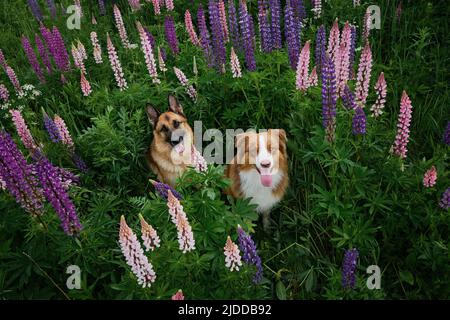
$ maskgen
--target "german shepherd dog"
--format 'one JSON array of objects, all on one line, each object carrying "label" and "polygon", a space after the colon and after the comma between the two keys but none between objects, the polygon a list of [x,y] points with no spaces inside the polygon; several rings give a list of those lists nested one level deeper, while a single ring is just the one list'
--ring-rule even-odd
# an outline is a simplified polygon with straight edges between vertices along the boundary
[{"label": "german shepherd dog", "polygon": [[177,179],[187,168],[191,160],[191,149],[193,145],[193,132],[188,123],[182,107],[175,96],[169,95],[169,110],[161,114],[156,108],[151,105],[147,105],[146,112],[153,129],[153,140],[146,154],[146,159],[151,169],[157,176],[158,180],[171,186],[174,187]]}]

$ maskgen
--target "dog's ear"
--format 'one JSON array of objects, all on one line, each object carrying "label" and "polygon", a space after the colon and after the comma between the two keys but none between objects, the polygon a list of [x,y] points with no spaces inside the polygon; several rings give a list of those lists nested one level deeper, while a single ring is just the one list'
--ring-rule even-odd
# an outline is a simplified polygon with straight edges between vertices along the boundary
[{"label": "dog's ear", "polygon": [[184,117],[185,116],[182,107],[175,96],[171,95],[170,94],[168,98],[169,102],[169,110]]},{"label": "dog's ear", "polygon": [[147,115],[150,123],[151,123],[152,127],[155,127],[160,114],[158,110],[154,107],[151,105],[147,105],[146,110]]}]

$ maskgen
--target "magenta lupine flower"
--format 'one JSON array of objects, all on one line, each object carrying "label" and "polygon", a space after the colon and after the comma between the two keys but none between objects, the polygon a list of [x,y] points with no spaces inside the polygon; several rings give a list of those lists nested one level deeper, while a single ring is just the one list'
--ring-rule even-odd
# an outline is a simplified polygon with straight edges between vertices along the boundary
[{"label": "magenta lupine flower", "polygon": [[437,171],[434,165],[430,169],[425,172],[423,179],[423,185],[428,188],[432,187],[436,184],[437,176]]},{"label": "magenta lupine flower", "polygon": [[72,44],[71,51],[75,66],[80,69],[82,73],[86,73],[86,71],[83,59],[80,51]]},{"label": "magenta lupine flower", "polygon": [[141,214],[139,214],[139,217],[141,225],[141,235],[144,246],[146,251],[152,251],[156,249],[154,248],[160,247],[160,239],[156,231],[151,225],[147,223]]},{"label": "magenta lupine flower", "polygon": [[103,62],[102,57],[102,51],[98,40],[97,33],[94,31],[90,32],[91,44],[92,42],[94,61],[95,59],[96,64],[100,64]]},{"label": "magenta lupine flower", "polygon": [[174,66],[174,71],[176,76],[182,85],[186,90],[186,92],[193,101],[195,102],[197,98],[197,93],[195,89],[192,85],[188,83],[188,80],[184,73],[179,68],[175,67]]},{"label": "magenta lupine flower", "polygon": [[239,267],[243,266],[242,265],[240,253],[240,251],[237,245],[231,240],[230,236],[228,236],[227,239],[224,249],[225,260],[225,264],[226,268],[230,269],[231,272],[235,271],[233,270],[239,271]]},{"label": "magenta lupine flower", "polygon": [[159,195],[161,197],[166,200],[168,199],[168,191],[170,190],[173,196],[177,198],[178,200],[182,200],[183,199],[182,195],[178,192],[172,187],[166,184],[152,180],[150,178],[149,182],[150,181]]},{"label": "magenta lupine flower", "polygon": [[354,74],[354,70],[353,66],[355,61],[356,51],[356,36],[357,38],[356,30],[356,26],[352,25],[350,26],[351,32],[350,50],[349,67],[349,79],[354,79],[355,75]]},{"label": "magenta lupine flower", "polygon": [[152,2],[154,10],[155,15],[160,15],[161,12],[160,7],[160,1],[158,0],[152,0]]},{"label": "magenta lupine flower", "polygon": [[350,25],[346,22],[342,31],[340,45],[337,53],[340,58],[335,61],[339,61],[339,65],[336,69],[337,73],[337,83],[338,95],[341,95],[345,85],[349,79],[349,66],[350,60],[351,38],[351,29]]},{"label": "magenta lupine flower", "polygon": [[107,34],[107,45],[108,55],[111,66],[114,73],[117,85],[118,86],[120,91],[124,90],[128,88],[127,81],[125,80],[123,70],[115,48],[112,42],[108,33]]},{"label": "magenta lupine flower", "polygon": [[61,141],[61,137],[60,137],[58,128],[52,119],[44,112],[44,125],[48,133],[51,140],[55,143],[57,143]]},{"label": "magenta lupine flower", "polygon": [[310,53],[310,41],[308,40],[305,44],[301,51],[297,65],[296,78],[296,88],[301,91],[306,91],[306,89],[310,86],[309,79],[309,75]]},{"label": "magenta lupine flower", "polygon": [[146,287],[150,287],[152,283],[154,283],[156,279],[156,275],[151,264],[148,259],[145,255],[143,250],[138,240],[136,234],[132,230],[127,224],[125,219],[122,214],[120,222],[119,243],[123,254],[125,258],[127,263],[131,268],[137,279],[138,284],[144,288]]},{"label": "magenta lupine flower", "polygon": [[443,139],[443,140],[446,145],[450,145],[450,121],[448,121],[447,124],[447,126],[444,132]]},{"label": "magenta lupine flower", "polygon": [[29,62],[38,78],[41,83],[45,83],[45,78],[42,71],[39,63],[35,53],[28,38],[22,35],[21,39],[22,45],[27,56]]},{"label": "magenta lupine flower", "polygon": [[189,10],[186,10],[185,13],[185,24],[186,30],[189,36],[190,40],[195,46],[199,46],[201,45],[192,22],[192,18],[190,13]]},{"label": "magenta lupine flower", "polygon": [[47,5],[51,15],[52,19],[56,19],[57,17],[57,13],[56,4],[55,6],[54,0],[47,0]]},{"label": "magenta lupine flower", "polygon": [[33,15],[36,19],[36,20],[41,21],[43,20],[42,13],[38,3],[37,0],[27,0],[27,2]]},{"label": "magenta lupine flower", "polygon": [[60,67],[58,58],[56,42],[54,40],[52,32],[48,29],[41,23],[40,27],[39,28],[41,34],[44,40],[48,50],[53,57],[55,63],[58,68]]},{"label": "magenta lupine flower", "polygon": [[373,118],[382,115],[386,100],[386,94],[387,86],[383,72],[381,72],[376,84],[375,83],[374,90],[375,88],[377,98],[374,104],[371,108]]},{"label": "magenta lupine flower", "polygon": [[254,54],[253,39],[252,34],[251,15],[248,13],[246,3],[244,0],[240,1],[239,14],[239,18],[240,28],[242,36],[242,41],[244,46],[245,54],[245,58],[246,66],[249,71],[256,71],[256,63]]},{"label": "magenta lupine flower", "polygon": [[171,217],[171,221],[176,225],[178,233],[178,237],[179,247],[184,253],[195,249],[195,239],[194,241],[192,230],[185,213],[183,207],[180,203],[178,199],[174,196],[170,190],[168,190],[168,199],[167,204]]},{"label": "magenta lupine flower", "polygon": [[316,67],[316,65],[311,72],[309,76],[308,81],[309,86],[317,86],[318,84],[318,77]]},{"label": "magenta lupine flower", "polygon": [[368,94],[371,75],[372,63],[372,55],[370,45],[368,41],[362,51],[358,68],[357,79],[355,91],[357,101],[362,107],[365,105]]},{"label": "magenta lupine flower", "polygon": [[54,115],[54,122],[56,126],[58,129],[59,134],[61,138],[61,142],[68,147],[73,150],[74,146],[74,144],[72,138],[66,125],[64,120],[58,115]]},{"label": "magenta lupine flower", "polygon": [[192,164],[194,168],[197,172],[205,172],[207,169],[207,163],[206,161],[201,154],[195,147],[196,146],[192,145],[191,156],[192,160]]},{"label": "magenta lupine flower", "polygon": [[256,246],[253,240],[250,235],[245,232],[239,224],[237,230],[238,233],[239,247],[243,255],[242,259],[243,259],[245,263],[256,266],[257,271],[253,279],[253,283],[258,283],[262,280],[263,272],[262,266],[261,259],[257,252]]},{"label": "magenta lupine flower", "polygon": [[19,150],[10,135],[4,131],[0,131],[0,176],[3,181],[5,189],[14,197],[17,203],[21,205],[21,207],[34,216],[37,216],[43,214],[43,197],[41,188],[39,186],[34,173],[33,166],[28,164],[27,163],[23,155]]},{"label": "magenta lupine flower", "polygon": [[407,150],[407,145],[409,141],[409,133],[410,133],[409,129],[412,116],[412,106],[411,102],[405,90],[403,92],[400,105],[400,111],[398,120],[397,127],[398,128],[396,138],[393,147],[393,153],[401,157],[402,158],[406,158]]},{"label": "magenta lupine flower", "polygon": [[364,110],[359,106],[357,106],[352,120],[352,131],[353,135],[362,135],[366,134],[366,116]]},{"label": "magenta lupine flower", "polygon": [[43,63],[46,68],[48,74],[51,74],[52,72],[52,67],[50,59],[48,55],[48,53],[40,37],[36,34],[35,35],[35,40],[38,50],[40,56]]},{"label": "magenta lupine flower", "polygon": [[132,10],[133,11],[137,11],[141,9],[141,5],[139,0],[128,0],[130,6]]},{"label": "magenta lupine flower", "polygon": [[281,7],[280,0],[269,0],[269,7],[271,15],[271,31],[273,44],[273,48],[278,49],[282,48],[281,26]]},{"label": "magenta lupine flower", "polygon": [[232,46],[237,49],[235,50],[241,51],[242,49],[240,39],[238,26],[237,13],[234,0],[228,0],[228,14],[229,28],[229,32],[232,44]]},{"label": "magenta lupine flower", "polygon": [[364,43],[367,42],[370,34],[371,24],[370,17],[371,19],[370,13],[371,12],[367,9],[364,16],[363,23],[363,31],[362,38]]},{"label": "magenta lupine flower", "polygon": [[299,38],[297,34],[297,30],[294,17],[292,8],[289,1],[287,1],[285,9],[285,34],[289,57],[291,68],[295,70],[297,67],[298,60],[300,47]]},{"label": "magenta lupine flower", "polygon": [[223,38],[225,42],[228,42],[228,30],[226,12],[225,7],[224,0],[218,0],[218,4],[217,4],[219,12],[220,20],[220,22],[223,34]]},{"label": "magenta lupine flower", "polygon": [[153,83],[158,84],[161,82],[158,78],[157,68],[152,46],[147,35],[140,22],[138,21],[137,20],[136,25],[140,36],[142,51],[143,51],[146,63],[147,69],[152,79]]},{"label": "magenta lupine flower", "polygon": [[447,210],[450,208],[450,187],[443,192],[441,199],[439,203],[439,205],[442,209]]},{"label": "magenta lupine flower", "polygon": [[181,289],[179,289],[171,298],[171,300],[184,300],[185,298],[183,293]]},{"label": "magenta lupine flower", "polygon": [[19,80],[16,75],[16,74],[12,68],[8,65],[6,65],[5,70],[6,73],[11,82],[14,87],[16,92],[18,95],[22,95],[23,94],[23,90],[20,84]]},{"label": "magenta lupine flower", "polygon": [[231,48],[230,61],[231,69],[233,77],[234,78],[241,78],[242,76],[241,68],[240,64],[239,59],[235,52],[234,47]]},{"label": "magenta lupine flower", "polygon": [[160,47],[158,47],[158,63],[160,71],[164,72],[168,71],[167,70]]},{"label": "magenta lupine flower", "polygon": [[4,84],[0,84],[0,98],[4,103],[8,102],[9,98],[9,94],[8,90]]},{"label": "magenta lupine flower", "polygon": [[166,16],[164,24],[165,29],[165,33],[166,39],[173,54],[176,55],[179,53],[178,39],[177,39],[175,27],[174,20],[172,16]]},{"label": "magenta lupine flower", "polygon": [[312,0],[312,4],[313,8],[311,10],[314,14],[314,18],[317,19],[321,17],[322,11],[322,5],[321,0]]},{"label": "magenta lupine flower", "polygon": [[258,19],[259,29],[261,44],[261,48],[263,52],[272,52],[272,41],[271,28],[269,22],[269,16],[268,5],[267,0],[258,0]]},{"label": "magenta lupine flower", "polygon": [[197,16],[197,18],[199,26],[200,34],[200,41],[206,61],[207,61],[208,67],[212,67],[213,65],[212,49],[211,48],[210,36],[206,23],[204,12],[202,5],[200,5],[198,9]]},{"label": "magenta lupine flower", "polygon": [[120,10],[116,4],[115,3],[113,7],[114,13],[114,15],[116,26],[119,32],[119,36],[124,47],[125,48],[130,49],[135,47],[135,45],[132,45],[129,40],[128,37],[122,17]]},{"label": "magenta lupine flower", "polygon": [[55,25],[52,30],[52,37],[53,45],[55,46],[55,50],[56,58],[54,55],[55,61],[61,71],[66,72],[64,71],[69,71],[70,67],[70,62],[68,53],[64,43],[64,41],[57,27]]},{"label": "magenta lupine flower", "polygon": [[165,0],[165,5],[168,11],[173,11],[174,9],[174,7],[173,0]]},{"label": "magenta lupine flower", "polygon": [[315,62],[317,67],[319,71],[321,71],[322,63],[326,53],[326,33],[324,25],[321,25],[318,30],[317,33],[316,39],[315,56]]},{"label": "magenta lupine flower", "polygon": [[341,96],[342,98],[343,103],[344,107],[350,110],[356,109],[355,97],[353,93],[348,86],[349,85],[345,85]]},{"label": "magenta lupine flower", "polygon": [[356,280],[355,270],[356,271],[357,262],[359,255],[359,251],[355,248],[344,251],[345,252],[344,257],[342,265],[342,284],[344,288],[352,288],[352,290],[355,286]]},{"label": "magenta lupine flower", "polygon": [[322,80],[322,105],[323,127],[325,128],[327,140],[330,142],[334,141],[335,137],[334,133],[335,133],[336,102],[337,98],[336,87],[336,77],[334,68],[334,64],[330,58],[326,54],[322,64],[321,76]]},{"label": "magenta lupine flower", "polygon": [[3,52],[0,48],[0,65],[3,66],[1,67],[5,69],[7,65],[6,60],[4,56]]},{"label": "magenta lupine flower", "polygon": [[215,65],[221,73],[225,73],[226,53],[225,42],[223,36],[223,32],[220,20],[219,9],[215,0],[209,0],[208,6],[210,23],[211,27],[212,41],[212,45],[215,63]]},{"label": "magenta lupine flower", "polygon": [[20,111],[18,110],[11,109],[10,111],[12,120],[16,128],[18,134],[23,144],[32,154],[37,150],[39,150],[39,149],[33,138],[29,129]]},{"label": "magenta lupine flower", "polygon": [[333,24],[332,28],[331,28],[328,41],[327,52],[328,55],[333,62],[334,63],[335,71],[337,71],[335,67],[338,67],[337,63],[336,63],[339,58],[340,37],[340,33],[339,29],[338,20],[336,19]]},{"label": "magenta lupine flower", "polygon": [[86,79],[85,74],[86,73],[81,72],[80,84],[82,92],[84,96],[89,96],[92,91],[89,81]]}]

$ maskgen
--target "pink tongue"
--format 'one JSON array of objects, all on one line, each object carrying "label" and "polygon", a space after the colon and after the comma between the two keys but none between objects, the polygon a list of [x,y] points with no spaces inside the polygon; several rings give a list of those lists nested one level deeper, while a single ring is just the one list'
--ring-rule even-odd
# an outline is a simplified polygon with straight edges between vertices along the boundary
[{"label": "pink tongue", "polygon": [[184,151],[184,144],[185,143],[181,142],[175,146],[175,151],[179,153],[180,154],[182,154]]},{"label": "pink tongue", "polygon": [[272,185],[272,175],[265,175],[261,174],[260,176],[262,185],[266,187],[271,187]]}]

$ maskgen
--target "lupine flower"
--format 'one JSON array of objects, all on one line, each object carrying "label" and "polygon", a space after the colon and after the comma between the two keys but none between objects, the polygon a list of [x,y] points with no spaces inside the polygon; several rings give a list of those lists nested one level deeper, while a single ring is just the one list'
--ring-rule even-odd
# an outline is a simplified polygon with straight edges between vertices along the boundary
[{"label": "lupine flower", "polygon": [[225,42],[223,36],[223,32],[220,19],[219,9],[215,0],[209,0],[208,6],[211,29],[212,35],[212,45],[216,67],[218,68],[220,72],[225,73],[226,53]]},{"label": "lupine flower", "polygon": [[237,13],[234,0],[228,0],[228,14],[229,28],[229,32],[231,40],[233,47],[237,49],[238,51],[242,50],[241,44],[240,42],[239,31],[238,26]]},{"label": "lupine flower", "polygon": [[153,49],[154,48],[156,47],[156,43],[155,38],[151,32],[145,27],[143,27],[144,30]]},{"label": "lupine flower", "polygon": [[132,45],[129,40],[128,37],[122,17],[120,10],[116,4],[114,4],[113,8],[114,12],[114,16],[117,29],[118,29],[120,38],[122,43],[125,48],[130,49],[135,47],[135,45]]},{"label": "lupine flower", "polygon": [[73,174],[69,171],[63,168],[57,167],[55,167],[61,184],[66,191],[69,190],[70,186],[74,184],[78,186],[80,181],[79,177]]},{"label": "lupine flower", "polygon": [[340,33],[338,24],[338,20],[336,19],[333,24],[332,29],[331,27],[329,38],[328,40],[327,53],[334,64],[335,70],[337,73],[336,67],[338,67],[339,52],[340,42]]},{"label": "lupine flower", "polygon": [[92,91],[89,81],[86,78],[84,73],[82,71],[81,73],[80,84],[82,92],[84,96],[89,96]]},{"label": "lupine flower", "polygon": [[289,57],[291,68],[295,70],[297,67],[300,46],[299,39],[297,35],[297,30],[293,13],[292,8],[289,1],[287,1],[285,9],[285,34],[288,50]]},{"label": "lupine flower", "polygon": [[22,45],[27,56],[29,62],[38,78],[41,83],[45,83],[45,78],[42,71],[33,48],[32,47],[28,38],[24,36],[23,35],[21,39]]},{"label": "lupine flower", "polygon": [[207,169],[207,163],[206,161],[201,154],[195,147],[196,146],[192,145],[191,155],[192,159],[192,164],[197,172],[205,172]]},{"label": "lupine flower", "polygon": [[153,49],[148,37],[140,22],[137,21],[136,24],[140,36],[141,42],[142,51],[143,51],[146,63],[147,69],[152,79],[153,83],[158,84],[161,82],[158,78],[157,68],[156,63],[153,52]]},{"label": "lupine flower", "polygon": [[190,13],[189,10],[186,10],[185,13],[185,24],[186,30],[189,36],[190,40],[195,46],[199,46],[201,45],[195,30],[192,22],[192,18]]},{"label": "lupine flower", "polygon": [[341,95],[345,85],[349,79],[349,66],[350,60],[351,38],[351,28],[347,21],[342,31],[340,45],[338,51],[339,59],[337,59],[340,65],[336,68],[337,72],[337,83],[338,95]]},{"label": "lupine flower", "polygon": [[47,0],[47,5],[49,9],[52,19],[56,19],[57,15],[57,11],[56,6],[54,2],[54,0]]},{"label": "lupine flower", "polygon": [[83,17],[83,12],[81,4],[81,1],[79,0],[74,0],[74,5],[76,6],[78,11],[80,15],[80,17]]},{"label": "lupine flower", "polygon": [[296,87],[298,90],[305,91],[310,86],[309,79],[309,75],[310,53],[310,41],[308,40],[305,44],[301,51],[297,65],[296,80]]},{"label": "lupine flower", "polygon": [[357,81],[355,90],[357,102],[363,106],[365,105],[368,94],[370,80],[371,76],[372,60],[372,55],[371,51],[370,44],[367,42],[361,53],[360,62],[358,68]]},{"label": "lupine flower", "polygon": [[66,49],[63,39],[57,27],[55,25],[52,30],[52,38],[53,44],[55,47],[55,52],[56,54],[55,61],[62,72],[69,71],[70,67],[70,63],[69,56]]},{"label": "lupine flower", "polygon": [[448,210],[450,207],[450,187],[443,192],[441,199],[439,203],[439,206],[445,210]]},{"label": "lupine flower", "polygon": [[23,155],[19,150],[10,135],[4,131],[0,131],[0,175],[5,187],[21,206],[21,207],[34,216],[42,215],[43,211],[43,198],[42,191],[38,185],[32,166],[27,163]]},{"label": "lupine flower", "polygon": [[400,105],[400,111],[398,120],[397,127],[398,128],[396,138],[393,147],[393,152],[402,158],[406,158],[407,149],[407,145],[409,140],[409,128],[412,116],[412,107],[411,102],[405,90],[403,92]]},{"label": "lupine flower", "polygon": [[243,259],[247,264],[256,265],[257,271],[253,279],[253,283],[259,283],[262,279],[263,271],[262,266],[261,259],[257,253],[256,245],[250,235],[245,232],[239,224],[237,228],[238,233],[239,247],[243,255]]},{"label": "lupine flower", "polygon": [[52,32],[48,29],[42,24],[41,24],[39,28],[41,34],[46,44],[48,50],[53,57],[55,63],[58,68],[60,67],[60,63],[58,59],[59,58],[56,44],[54,40]]},{"label": "lupine flower", "polygon": [[386,100],[386,91],[387,87],[385,79],[384,74],[385,73],[381,72],[376,84],[375,84],[374,88],[376,92],[377,97],[375,103],[371,108],[373,118],[382,115]]},{"label": "lupine flower", "polygon": [[0,177],[0,190],[6,190],[6,184],[4,180],[3,180],[1,176]]},{"label": "lupine flower", "polygon": [[370,34],[371,24],[371,20],[370,11],[367,9],[364,16],[363,23],[363,35],[362,33],[363,42],[367,42]]},{"label": "lupine flower", "polygon": [[269,6],[271,14],[271,29],[273,44],[274,49],[278,49],[282,48],[281,26],[281,7],[280,0],[269,0]]},{"label": "lupine flower", "polygon": [[74,164],[81,172],[87,172],[88,168],[86,164],[78,153],[73,152],[71,157]]},{"label": "lupine flower", "polygon": [[200,41],[204,54],[204,55],[209,67],[213,67],[213,61],[211,45],[209,32],[207,28],[204,12],[202,5],[200,5],[198,9],[197,16],[199,26],[200,34]]},{"label": "lupine flower", "polygon": [[224,0],[218,0],[218,4],[217,4],[219,12],[221,28],[222,28],[223,36],[224,41],[227,42],[228,40],[228,31],[226,14]]},{"label": "lupine flower", "polygon": [[152,180],[150,180],[150,181],[159,195],[161,197],[165,199],[166,201],[168,198],[168,191],[170,190],[172,195],[179,200],[181,200],[183,199],[182,195],[173,188],[170,186],[166,184]]},{"label": "lupine flower", "polygon": [[38,50],[40,56],[43,63],[46,68],[48,74],[51,74],[52,72],[52,67],[50,59],[48,55],[48,53],[40,37],[36,34],[35,35],[35,40]]},{"label": "lupine flower", "polygon": [[141,235],[144,246],[146,251],[153,251],[156,247],[160,247],[160,239],[156,231],[152,226],[147,223],[141,214],[139,214],[139,217],[141,225]]},{"label": "lupine flower", "polygon": [[423,179],[423,185],[428,188],[432,187],[436,184],[437,176],[437,171],[434,165],[430,169],[425,172]]},{"label": "lupine flower", "polygon": [[96,64],[100,64],[103,62],[102,57],[102,53],[100,45],[98,40],[97,33],[94,31],[90,32],[91,44],[92,42],[94,61],[95,59]]},{"label": "lupine flower", "polygon": [[9,94],[8,90],[4,84],[0,84],[0,98],[4,103],[8,102],[9,98]]},{"label": "lupine flower", "polygon": [[3,66],[1,67],[5,69],[7,65],[6,60],[4,56],[3,52],[0,48],[0,65]]},{"label": "lupine flower", "polygon": [[129,4],[132,9],[132,11],[137,11],[141,9],[141,5],[139,0],[128,0]]},{"label": "lupine flower", "polygon": [[192,229],[187,219],[186,215],[177,214],[177,228],[179,248],[183,253],[183,254],[189,251],[195,250],[195,238],[194,240]]},{"label": "lupine flower", "polygon": [[184,209],[179,200],[172,192],[172,188],[168,188],[166,192],[167,192],[167,204],[169,213],[171,217],[171,221],[176,225],[178,220],[177,220],[179,216],[186,216]]},{"label": "lupine flower", "polygon": [[36,20],[41,21],[43,20],[42,14],[38,3],[37,0],[27,0],[27,2],[31,10],[33,15],[36,19]]},{"label": "lupine flower", "polygon": [[322,5],[321,0],[312,0],[313,4],[313,8],[311,10],[314,14],[314,18],[317,19],[321,17],[322,11]]},{"label": "lupine flower", "polygon": [[115,48],[110,38],[108,32],[107,34],[107,45],[108,55],[112,69],[114,73],[117,85],[121,91],[128,88],[127,81],[125,80],[123,70]]},{"label": "lupine flower", "polygon": [[242,77],[241,68],[238,56],[237,56],[233,47],[231,48],[230,61],[231,69],[233,76],[233,78],[240,78]]},{"label": "lupine flower", "polygon": [[315,56],[315,62],[317,67],[320,72],[321,70],[322,62],[324,58],[326,51],[326,34],[324,25],[321,25],[318,30],[317,33],[316,39]]},{"label": "lupine flower", "polygon": [[155,15],[160,15],[161,11],[160,10],[160,4],[159,0],[152,0],[152,2],[154,10]]},{"label": "lupine flower", "polygon": [[352,290],[355,286],[356,280],[355,270],[356,271],[357,262],[359,255],[359,251],[355,248],[344,251],[345,252],[342,267],[342,284],[344,288],[352,288]]},{"label": "lupine flower", "polygon": [[152,283],[156,280],[156,275],[151,264],[148,259],[145,255],[143,250],[138,240],[136,234],[132,230],[127,224],[125,219],[122,214],[120,222],[119,241],[122,252],[125,258],[127,263],[137,278],[138,285],[142,285],[143,288],[150,287]]},{"label": "lupine flower", "polygon": [[182,85],[183,86],[186,88],[186,91],[190,98],[195,102],[197,98],[197,93],[195,89],[192,85],[188,83],[188,80],[185,75],[179,68],[175,67],[174,66],[174,71],[176,76]]},{"label": "lupine flower", "polygon": [[171,298],[171,300],[184,300],[185,298],[181,289],[179,289]]},{"label": "lupine flower", "polygon": [[85,48],[83,44],[80,40],[77,40],[77,49],[79,52],[82,60],[86,60],[88,57],[87,58],[87,53]]},{"label": "lupine flower", "polygon": [[353,66],[355,61],[356,45],[356,35],[357,37],[356,30],[356,26],[352,25],[350,25],[351,33],[350,51],[349,66],[349,79],[354,79],[355,75],[354,74],[354,70]]},{"label": "lupine flower", "polygon": [[61,141],[61,136],[60,136],[58,128],[52,119],[44,112],[44,125],[48,133],[51,140],[56,143]]},{"label": "lupine flower", "polygon": [[268,7],[267,0],[258,0],[258,20],[259,28],[261,43],[261,48],[263,52],[272,52],[272,41],[271,28],[269,23],[268,12]]},{"label": "lupine flower", "polygon": [[94,15],[93,14],[91,21],[91,22],[93,25],[97,25],[97,21]]},{"label": "lupine flower", "polygon": [[5,71],[7,75],[14,87],[17,94],[22,95],[23,95],[23,91],[19,81],[13,69],[8,65],[6,65],[5,70]]},{"label": "lupine flower", "polygon": [[162,54],[161,49],[158,45],[158,62],[160,71],[164,72],[168,71],[167,70]]},{"label": "lupine flower", "polygon": [[443,139],[443,140],[446,145],[450,145],[450,121],[448,121],[447,126],[444,132]]},{"label": "lupine flower", "polygon": [[168,11],[173,11],[174,9],[174,7],[173,0],[165,0],[165,4]]},{"label": "lupine flower", "polygon": [[240,251],[237,245],[231,240],[230,236],[228,236],[227,239],[224,249],[225,260],[225,264],[226,268],[229,268],[231,272],[235,270],[239,272],[239,267],[242,266]]},{"label": "lupine flower", "polygon": [[353,0],[353,6],[355,7],[360,6],[360,0]]},{"label": "lupine flower", "polygon": [[106,13],[106,10],[104,0],[98,0],[99,9],[101,17],[102,15],[103,17]]},{"label": "lupine flower", "polygon": [[316,65],[311,72],[309,76],[308,81],[309,86],[317,86],[318,84],[318,77],[316,67]]},{"label": "lupine flower", "polygon": [[356,106],[355,113],[352,120],[352,133],[355,135],[364,135],[366,132],[366,116],[364,111],[360,106]]},{"label": "lupine flower", "polygon": [[350,110],[356,109],[355,97],[353,93],[348,86],[349,85],[345,85],[344,88],[342,95],[342,99],[344,106],[345,107]]},{"label": "lupine flower", "polygon": [[239,18],[240,28],[242,35],[243,42],[245,53],[245,58],[246,66],[249,71],[256,71],[256,63],[254,54],[253,39],[252,34],[251,17],[248,13],[245,1],[243,0],[240,2],[239,13]]},{"label": "lupine flower", "polygon": [[74,144],[72,138],[66,125],[64,121],[59,115],[55,115],[53,120],[55,124],[58,129],[59,135],[61,138],[61,142],[65,145],[72,149],[74,148]]},{"label": "lupine flower", "polygon": [[323,126],[326,130],[326,136],[328,141],[330,142],[334,141],[335,124],[336,110],[336,102],[337,98],[336,91],[336,78],[335,74],[334,65],[331,59],[326,54],[322,64],[321,76],[322,80],[322,106]]},{"label": "lupine flower", "polygon": [[71,51],[75,66],[81,70],[81,73],[86,73],[86,71],[83,59],[81,54],[79,50],[72,44]]},{"label": "lupine flower", "polygon": [[166,39],[173,54],[176,55],[179,53],[178,40],[176,34],[175,26],[173,17],[171,16],[166,16],[164,24],[165,28],[165,33]]},{"label": "lupine flower", "polygon": [[18,134],[21,139],[24,146],[32,153],[37,150],[39,149],[33,138],[29,129],[20,111],[18,110],[12,110],[14,109],[10,110],[12,120],[16,128]]},{"label": "lupine flower", "polygon": [[62,84],[66,84],[67,83],[67,79],[65,78],[64,74],[61,74],[60,76],[60,80]]}]

